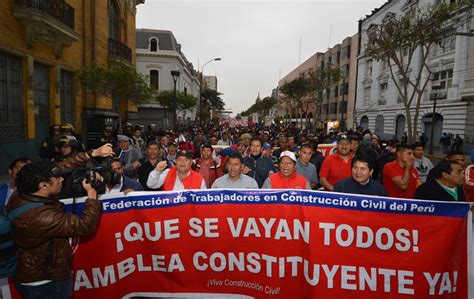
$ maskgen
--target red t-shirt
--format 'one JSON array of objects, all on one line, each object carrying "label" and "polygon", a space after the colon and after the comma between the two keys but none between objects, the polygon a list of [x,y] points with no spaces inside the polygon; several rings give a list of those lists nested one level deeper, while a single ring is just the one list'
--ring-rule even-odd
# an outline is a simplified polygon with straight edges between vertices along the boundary
[{"label": "red t-shirt", "polygon": [[391,197],[413,199],[415,194],[416,189],[420,183],[419,179],[418,172],[414,166],[412,169],[408,187],[405,191],[401,190],[398,186],[393,183],[392,179],[396,177],[403,177],[404,173],[404,170],[397,161],[387,163],[384,167],[383,172],[383,184],[388,196]]},{"label": "red t-shirt", "polygon": [[351,165],[353,156],[351,152],[350,157],[346,162],[339,156],[337,152],[332,154],[325,158],[322,164],[321,169],[319,175],[320,177],[324,177],[330,184],[334,186],[338,182],[346,178],[351,177],[352,173],[351,172]]}]

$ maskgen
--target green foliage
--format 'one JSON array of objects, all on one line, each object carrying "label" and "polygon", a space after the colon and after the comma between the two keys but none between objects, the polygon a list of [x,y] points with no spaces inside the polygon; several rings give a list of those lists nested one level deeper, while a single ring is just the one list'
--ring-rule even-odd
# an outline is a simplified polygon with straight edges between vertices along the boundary
[{"label": "green foliage", "polygon": [[225,106],[225,102],[223,100],[219,95],[223,95],[215,90],[210,89],[206,89],[202,91],[202,93],[203,105],[206,110],[210,109],[214,111],[218,111],[223,110]]},{"label": "green foliage", "polygon": [[[183,92],[177,92],[176,97],[176,103],[177,111],[183,111],[190,110],[197,105],[197,98]],[[171,109],[173,108],[174,96],[173,91],[161,91],[156,98],[156,101],[162,106]]]},{"label": "green foliage", "polygon": [[139,104],[148,101],[156,96],[156,92],[152,86],[150,86],[146,77],[138,73],[135,68],[127,66],[115,65],[107,69],[94,64],[92,65],[86,66],[78,70],[77,76],[82,85],[89,91],[104,95],[110,95],[115,100],[124,100],[133,102]]},{"label": "green foliage", "polygon": [[258,113],[258,112],[270,110],[272,108],[277,104],[277,100],[275,98],[271,97],[265,97],[265,98],[258,102],[253,104],[251,107],[241,113],[241,115],[246,116],[248,116],[254,113]]}]

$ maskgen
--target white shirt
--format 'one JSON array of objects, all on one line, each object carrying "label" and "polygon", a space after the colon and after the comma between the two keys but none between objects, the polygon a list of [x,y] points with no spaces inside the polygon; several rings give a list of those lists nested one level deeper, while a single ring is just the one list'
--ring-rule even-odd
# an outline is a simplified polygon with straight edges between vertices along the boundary
[{"label": "white shirt", "polygon": [[[168,174],[170,169],[164,169],[166,170],[160,172],[155,169],[155,170],[151,171],[148,178],[147,182],[147,186],[152,189],[157,189],[163,186],[165,180]],[[179,191],[180,190],[185,190],[185,188],[179,177],[177,173],[173,190]],[[207,187],[204,179],[202,179],[202,181],[200,189],[207,189]],[[189,172],[188,175],[189,177]]]}]

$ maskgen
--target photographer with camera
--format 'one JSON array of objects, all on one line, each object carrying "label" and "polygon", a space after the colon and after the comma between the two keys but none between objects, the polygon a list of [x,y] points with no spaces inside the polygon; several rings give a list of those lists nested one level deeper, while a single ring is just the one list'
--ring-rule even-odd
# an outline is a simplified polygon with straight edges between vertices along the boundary
[{"label": "photographer with camera", "polygon": [[[72,271],[71,267],[72,251],[68,238],[90,235],[95,231],[100,213],[100,204],[97,198],[97,191],[83,178],[82,187],[86,190],[87,196],[81,217],[64,211],[64,204],[57,199],[57,194],[61,191],[63,179],[62,174],[65,169],[59,169],[52,161],[42,160],[24,166],[18,173],[15,182],[18,191],[13,195],[7,207],[7,212],[19,211],[15,209],[29,205],[29,208],[12,221],[12,236],[17,249],[17,262],[15,283],[23,298],[71,298],[73,291]],[[32,203],[37,204],[32,207]]]}]

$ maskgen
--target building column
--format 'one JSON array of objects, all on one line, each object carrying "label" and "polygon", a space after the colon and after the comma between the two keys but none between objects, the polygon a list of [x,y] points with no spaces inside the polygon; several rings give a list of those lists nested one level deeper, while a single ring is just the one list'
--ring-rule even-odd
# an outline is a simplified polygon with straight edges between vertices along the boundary
[{"label": "building column", "polygon": [[34,62],[33,57],[28,55],[22,59],[23,79],[24,85],[23,89],[24,97],[24,111],[26,127],[26,139],[34,139],[36,135],[35,128],[35,111],[34,88],[34,82],[33,78],[34,68]]}]

